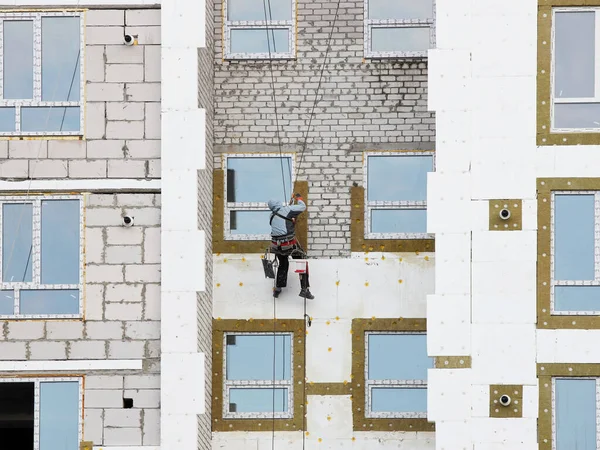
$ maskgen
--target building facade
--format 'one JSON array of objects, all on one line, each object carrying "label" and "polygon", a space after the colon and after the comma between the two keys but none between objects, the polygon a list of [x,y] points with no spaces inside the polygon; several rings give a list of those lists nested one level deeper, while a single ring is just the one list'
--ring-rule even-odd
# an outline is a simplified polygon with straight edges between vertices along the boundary
[{"label": "building facade", "polygon": [[[434,239],[427,229],[426,175],[435,169],[435,118],[428,110],[427,83],[427,49],[435,42],[432,1],[409,9],[382,1],[313,2],[306,0],[275,2],[240,2],[214,1],[214,61],[213,224],[212,236],[213,272],[212,391],[211,414],[214,449],[320,448],[435,449],[434,425],[427,420],[427,370],[435,361],[426,354],[426,297],[434,292]],[[299,297],[300,287],[294,264],[290,266],[287,286],[277,300],[273,298],[274,279],[265,279],[261,261],[270,242],[268,199],[286,203],[293,193],[301,193],[308,207],[296,223],[298,240],[308,255],[312,301]]]},{"label": "building facade", "polygon": [[[593,68],[597,58],[594,50],[598,2],[559,1],[479,2],[436,1],[437,48],[429,53],[430,109],[436,112],[437,173],[430,175],[428,193],[429,231],[436,235],[435,295],[428,297],[428,354],[447,356],[449,369],[430,371],[428,416],[435,422],[438,448],[513,449],[597,449],[597,444],[598,309],[595,297],[597,248],[598,128],[595,117],[597,73]],[[463,360],[467,368],[459,370],[457,361]]]},{"label": "building facade", "polygon": [[[0,322],[0,424],[4,445],[30,445],[34,450],[71,449],[280,449],[564,450],[597,448],[599,372],[597,286],[600,185],[597,152],[596,0],[448,1],[392,2],[381,0],[332,1],[286,0],[127,1],[55,0],[6,2],[0,10]],[[271,260],[268,200],[285,203],[298,192],[308,207],[296,222],[297,239],[308,255],[311,301],[298,296],[305,260],[292,261],[283,294],[274,299],[274,280],[265,276],[263,263]]]},{"label": "building facade", "polygon": [[196,72],[205,44],[204,3],[190,2],[163,5],[153,1],[104,2],[64,0],[43,2],[5,2],[1,9],[2,93],[0,101],[0,202],[2,277],[0,360],[0,424],[4,446],[35,449],[160,448],[208,448],[211,437],[202,434],[205,405],[204,369],[207,341],[203,339],[201,305],[206,305],[204,251],[211,227],[199,218],[198,200],[206,174],[204,118],[207,86]]}]

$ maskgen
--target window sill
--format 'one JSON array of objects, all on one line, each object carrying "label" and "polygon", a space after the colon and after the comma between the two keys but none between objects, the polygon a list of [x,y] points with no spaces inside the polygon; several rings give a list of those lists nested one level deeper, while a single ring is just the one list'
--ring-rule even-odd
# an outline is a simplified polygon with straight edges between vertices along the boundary
[{"label": "window sill", "polygon": [[358,252],[435,252],[435,238],[407,239],[381,238],[375,239],[370,239],[370,235],[365,236],[364,229],[365,206],[364,203],[364,188],[360,186],[353,186],[351,189],[351,252]]},{"label": "window sill", "polygon": [[73,135],[67,135],[41,134],[39,135],[0,135],[0,141],[3,140],[84,140],[85,138],[83,134]]}]

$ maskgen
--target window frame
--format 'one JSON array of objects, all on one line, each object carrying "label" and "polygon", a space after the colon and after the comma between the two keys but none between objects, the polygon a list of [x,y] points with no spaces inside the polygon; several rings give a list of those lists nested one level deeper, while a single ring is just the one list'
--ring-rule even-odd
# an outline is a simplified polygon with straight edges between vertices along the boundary
[{"label": "window frame", "polygon": [[[0,137],[23,136],[43,137],[48,136],[83,136],[85,128],[85,22],[84,11],[68,10],[64,11],[6,11],[0,12],[0,107],[15,107],[15,121],[16,131],[0,132]],[[42,66],[42,43],[41,22],[43,17],[80,17],[80,42],[79,65],[80,84],[79,89],[79,101],[42,101],[42,80],[41,76]],[[28,21],[33,20],[34,45],[33,66],[34,74],[33,99],[11,99],[5,100],[3,96],[4,74],[3,68],[4,50],[2,43],[3,37],[4,21]],[[76,131],[21,131],[21,107],[79,107],[79,119],[80,129]]]},{"label": "window frame", "polygon": [[555,83],[555,47],[556,41],[555,37],[556,13],[567,12],[594,12],[595,16],[595,40],[597,43],[600,39],[600,7],[589,6],[589,7],[580,6],[574,7],[556,7],[552,8],[551,41],[551,64],[550,87],[550,101],[551,105],[550,112],[550,121],[551,125],[550,129],[552,133],[600,133],[600,128],[557,128],[555,125],[555,104],[572,104],[591,103],[600,105],[600,46],[595,45],[595,64],[596,72],[595,89],[596,93],[595,97],[587,98],[556,98],[554,89]]},{"label": "window frame", "polygon": [[[293,357],[290,358],[290,380],[227,380],[227,336],[258,336],[262,335],[271,336],[290,336],[290,355],[294,355],[294,337],[292,332],[244,332],[228,331],[223,333],[223,371],[224,375],[223,410],[223,419],[293,419],[294,394],[293,389],[294,385],[293,378]],[[230,390],[233,388],[237,389],[250,388],[263,388],[268,389],[287,388],[288,412],[247,413],[230,412],[228,407],[230,403]]]},{"label": "window frame", "polygon": [[[304,403],[303,398],[307,388],[304,382],[306,323],[304,319],[229,319],[213,318],[212,325],[212,353],[213,369],[212,373],[211,424],[211,430],[217,432],[256,431],[302,431],[304,426]],[[224,333],[236,334],[255,333],[273,334],[274,333],[289,333],[293,334],[292,373],[292,383],[296,391],[292,403],[288,403],[288,407],[293,413],[291,418],[273,418],[273,413],[268,414],[266,418],[230,418],[224,417],[223,412],[226,380],[224,347],[225,343]]]},{"label": "window frame", "polygon": [[[228,0],[223,0],[223,38],[224,42],[223,49],[223,58],[226,60],[250,60],[273,59],[296,59],[297,31],[297,0],[291,0],[292,19],[288,20],[232,21],[228,19]],[[285,52],[279,52],[271,51],[271,54],[267,53],[240,53],[231,51],[231,31],[238,29],[266,29],[267,34],[270,30],[281,29],[288,29],[288,39],[289,51]]]},{"label": "window frame", "polygon": [[83,427],[84,385],[82,376],[64,376],[50,377],[41,375],[30,377],[0,377],[0,383],[34,383],[34,445],[33,450],[39,450],[40,444],[40,383],[63,382],[67,382],[78,383],[79,393],[79,402],[78,407],[79,411],[78,418],[78,442],[82,442],[83,436]]},{"label": "window frame", "polygon": [[[539,401],[538,436],[539,450],[556,450],[556,423],[555,419],[556,415],[555,410],[556,395],[555,388],[555,380],[560,379],[596,379],[596,416],[597,424],[600,417],[600,364],[594,363],[579,363],[575,364],[561,363],[537,363],[537,369]],[[596,436],[600,438],[600,427],[596,431]]]},{"label": "window frame", "polygon": [[[0,291],[10,290],[14,292],[14,315],[0,315],[0,319],[75,319],[82,318],[84,299],[84,270],[85,260],[84,255],[85,229],[84,225],[85,209],[84,197],[80,195],[38,195],[34,196],[12,196],[0,197]],[[45,285],[41,283],[41,205],[43,201],[53,201],[56,200],[79,200],[79,284],[49,284]],[[2,237],[3,221],[2,209],[4,204],[21,204],[25,203],[33,203],[33,221],[32,226],[33,230],[32,252],[32,282],[3,282],[3,266],[2,262],[4,249]],[[20,290],[79,290],[79,314],[19,314]]]},{"label": "window frame", "polygon": [[[427,412],[373,412],[371,407],[372,405],[372,390],[377,387],[423,389],[427,390],[428,385],[427,380],[372,380],[368,378],[369,358],[369,335],[426,335],[425,331],[418,332],[408,331],[366,331],[365,336],[365,418],[374,418],[423,419],[427,419]],[[435,360],[432,367],[435,368]]]},{"label": "window frame", "polygon": [[371,59],[388,58],[427,58],[428,51],[402,51],[384,52],[372,51],[372,28],[429,28],[430,38],[430,49],[434,49],[436,44],[435,26],[436,20],[436,0],[432,1],[432,14],[430,19],[369,19],[369,0],[364,0],[364,52],[365,58]]},{"label": "window frame", "polygon": [[594,311],[579,311],[575,310],[563,311],[557,311],[554,309],[555,295],[555,287],[560,286],[600,286],[600,239],[595,237],[594,242],[595,249],[594,254],[594,270],[595,274],[594,280],[555,280],[554,276],[555,256],[555,199],[556,195],[594,195],[594,203],[595,207],[594,214],[594,220],[595,236],[600,235],[600,190],[572,190],[568,191],[560,190],[553,190],[551,194],[550,215],[551,213],[550,230],[550,280],[551,284],[550,295],[550,312],[552,315],[573,316],[600,316],[600,310]]},{"label": "window frame", "polygon": [[[395,431],[426,432],[435,431],[435,423],[428,422],[427,417],[392,417],[388,415],[384,417],[368,417],[367,413],[368,409],[367,368],[367,347],[365,342],[367,333],[380,334],[387,333],[426,334],[427,322],[426,318],[354,318],[352,322],[352,394],[351,398],[353,412],[352,416],[353,426],[353,431],[358,432],[372,431],[387,432]],[[435,368],[436,359],[428,355],[432,360]]]},{"label": "window frame", "polygon": [[228,202],[228,191],[227,168],[229,158],[274,158],[279,159],[280,157],[289,158],[291,174],[290,179],[289,193],[290,199],[295,183],[296,170],[295,161],[295,154],[291,153],[284,153],[280,155],[279,153],[241,153],[239,154],[232,153],[223,155],[224,187],[224,212],[223,223],[224,239],[227,241],[271,241],[271,234],[235,234],[231,232],[230,212],[235,211],[269,211],[268,202]]},{"label": "window frame", "polygon": [[364,238],[368,240],[409,240],[434,239],[434,233],[375,233],[371,231],[371,218],[373,210],[401,210],[414,209],[427,211],[427,201],[368,201],[368,194],[369,166],[369,158],[381,156],[388,157],[419,156],[432,156],[432,172],[436,171],[436,164],[435,151],[431,150],[415,150],[413,151],[377,151],[365,152],[363,160],[364,186]]}]

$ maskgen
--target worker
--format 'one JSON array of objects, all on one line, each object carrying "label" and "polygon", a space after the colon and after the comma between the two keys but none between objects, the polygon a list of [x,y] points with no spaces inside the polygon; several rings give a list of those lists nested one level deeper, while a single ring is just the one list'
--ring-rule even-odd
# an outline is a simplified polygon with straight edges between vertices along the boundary
[{"label": "worker", "polygon": [[[306,254],[297,241],[295,234],[295,227],[296,219],[300,214],[306,210],[306,206],[300,194],[294,194],[288,204],[273,200],[268,201],[269,208],[272,212],[270,217],[271,233],[272,241],[271,246],[271,250],[276,256],[278,260],[278,265],[276,279],[276,286],[274,290],[274,297],[277,298],[287,284],[287,278],[289,266],[289,255],[294,259],[306,259]],[[315,299],[309,289],[309,276],[307,267],[306,273],[301,273],[300,277],[301,291],[299,296],[307,299]]]}]

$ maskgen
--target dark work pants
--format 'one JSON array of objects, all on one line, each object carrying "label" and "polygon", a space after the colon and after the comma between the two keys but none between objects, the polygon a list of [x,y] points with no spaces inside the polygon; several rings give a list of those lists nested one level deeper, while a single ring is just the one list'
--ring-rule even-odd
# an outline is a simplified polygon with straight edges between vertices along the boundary
[{"label": "dark work pants", "polygon": [[[272,249],[276,255],[278,262],[276,281],[276,288],[282,288],[287,286],[287,279],[289,267],[289,255],[294,259],[305,259],[306,255],[300,246],[296,244],[290,247],[278,247],[273,244]],[[308,271],[304,274],[300,274],[300,279],[301,289],[309,289],[309,276]]]}]

